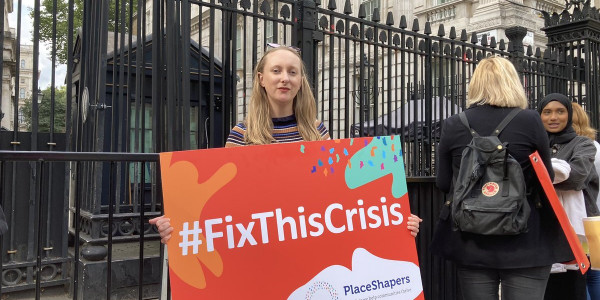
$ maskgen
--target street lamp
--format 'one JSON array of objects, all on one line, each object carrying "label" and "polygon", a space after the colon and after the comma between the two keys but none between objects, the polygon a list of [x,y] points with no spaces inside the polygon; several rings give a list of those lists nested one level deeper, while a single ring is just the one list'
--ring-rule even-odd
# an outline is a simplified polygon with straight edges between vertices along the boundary
[{"label": "street lamp", "polygon": [[41,104],[43,98],[43,94],[41,90],[42,89],[38,89],[38,96],[37,103],[40,104]]}]

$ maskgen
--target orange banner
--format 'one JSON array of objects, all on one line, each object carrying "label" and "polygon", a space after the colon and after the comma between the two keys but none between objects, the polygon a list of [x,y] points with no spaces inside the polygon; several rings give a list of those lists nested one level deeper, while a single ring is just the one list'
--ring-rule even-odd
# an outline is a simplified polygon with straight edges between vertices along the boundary
[{"label": "orange banner", "polygon": [[530,160],[533,166],[537,176],[552,207],[555,213],[575,257],[575,262],[583,275],[585,274],[589,268],[590,264],[588,259],[578,238],[559,199],[547,170],[537,151],[530,155]]},{"label": "orange banner", "polygon": [[410,213],[400,138],[382,137],[338,140],[162,153],[160,157],[165,213],[171,220],[174,231],[168,244],[172,299],[424,299],[415,242],[405,224]]}]

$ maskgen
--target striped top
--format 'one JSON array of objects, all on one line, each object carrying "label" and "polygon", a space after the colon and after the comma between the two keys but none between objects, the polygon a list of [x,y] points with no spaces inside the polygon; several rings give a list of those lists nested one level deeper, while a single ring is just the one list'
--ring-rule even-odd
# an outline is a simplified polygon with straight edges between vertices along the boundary
[{"label": "striped top", "polygon": [[[298,129],[297,121],[294,115],[285,117],[272,119],[274,127],[272,135],[278,143],[287,143],[303,141]],[[247,127],[242,123],[238,123],[230,132],[225,147],[247,146],[244,137]],[[329,139],[329,134],[327,129],[321,121],[316,120],[315,125],[321,135],[323,140]]]}]

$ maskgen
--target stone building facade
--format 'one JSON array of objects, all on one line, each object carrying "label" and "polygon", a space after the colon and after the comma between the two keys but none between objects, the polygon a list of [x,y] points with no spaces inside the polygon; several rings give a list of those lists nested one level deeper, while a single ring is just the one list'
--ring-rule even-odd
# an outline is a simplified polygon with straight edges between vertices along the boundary
[{"label": "stone building facade", "polygon": [[13,104],[14,89],[15,58],[17,49],[15,45],[15,30],[10,28],[8,20],[8,14],[13,12],[13,0],[9,0],[4,3],[3,19],[4,37],[2,48],[2,57],[3,61],[2,76],[2,93],[0,101],[0,108],[1,130],[7,130],[13,128],[14,119],[13,114]]},{"label": "stone building facade", "polygon": [[507,27],[520,26],[527,28],[527,36],[523,39],[524,46],[539,47],[544,50],[547,40],[545,35],[540,29],[545,26],[541,11],[554,12],[561,12],[564,8],[565,2],[556,0],[512,0],[508,1],[502,0],[482,0],[478,1],[466,0],[457,0],[453,1],[443,0],[417,0],[415,4],[414,14],[422,22],[429,20],[432,25],[432,30],[436,33],[440,24],[455,26],[457,30],[466,29],[468,33],[477,32],[479,39],[485,33],[488,38],[495,37],[497,41],[501,39],[508,40],[505,34]]},{"label": "stone building facade", "polygon": [[[547,41],[544,32],[540,29],[545,25],[540,11],[561,12],[565,7],[565,1],[561,0],[417,0],[413,1],[403,0],[351,0],[352,16],[357,16],[360,5],[365,4],[366,19],[371,20],[373,9],[379,7],[381,22],[385,22],[388,12],[392,12],[397,26],[400,17],[404,15],[410,28],[416,18],[422,29],[426,21],[430,22],[433,35],[437,34],[439,25],[443,23],[447,34],[452,25],[458,33],[465,29],[470,36],[474,31],[481,38],[484,33],[489,40],[493,37],[507,41],[505,30],[510,27],[519,26],[525,27],[528,32],[522,43],[526,46],[538,47],[543,50]],[[238,14],[235,38],[236,44],[235,58],[238,81],[237,94],[237,118],[240,122],[244,117],[245,108],[251,89],[253,57],[243,57],[244,47],[250,54],[255,40],[259,56],[265,50],[263,45],[272,41],[274,35],[272,22],[260,20],[254,23],[248,18]],[[191,14],[191,38],[207,49],[212,46],[216,59],[220,59],[223,45],[220,39],[223,28],[221,24],[222,17],[219,10],[212,11],[204,6],[201,12],[198,5],[192,5]],[[338,89],[337,82],[344,82],[344,75],[336,71],[330,72],[327,55],[319,63],[317,76],[324,86],[320,90],[324,95],[328,94],[329,79],[333,81],[335,97],[338,97],[337,93],[344,93],[344,89],[350,89],[351,96],[357,93],[360,83],[356,74],[351,75],[350,86]],[[318,53],[328,53],[333,46],[336,56],[345,51],[335,44],[330,46],[327,40],[319,44]],[[284,31],[283,26],[276,26],[279,43],[291,43],[291,30]],[[152,16],[151,12],[152,2],[148,0],[146,16],[146,33],[151,33]],[[319,114],[327,121],[329,107],[325,106]],[[379,94],[386,92],[386,87],[384,82],[378,89]],[[338,12],[343,6],[343,1],[337,0]],[[334,109],[347,109],[336,102]],[[600,0],[591,0],[595,6],[600,5]],[[272,12],[273,1],[268,0],[269,8]],[[358,61],[351,53],[350,61]],[[328,1],[321,1],[321,6],[326,6]],[[386,113],[386,110],[379,110],[379,115]],[[334,78],[328,78],[328,74],[334,74]],[[258,34],[253,34],[254,25]],[[371,63],[375,58],[370,56]],[[383,61],[386,57],[378,57]],[[263,1],[258,1],[260,7]],[[357,110],[353,105],[352,111]],[[261,11],[262,6],[256,10]]]},{"label": "stone building facade", "polygon": [[[33,81],[34,77],[33,66],[33,45],[21,45],[20,50],[19,73],[19,79],[18,92],[14,93],[18,96],[18,107],[21,108],[25,105],[25,99],[32,99],[33,93]],[[26,130],[27,128],[24,123],[24,117],[21,109],[18,110],[19,116],[18,118],[19,122],[20,130]],[[44,99],[38,98],[38,101],[42,101]]]}]

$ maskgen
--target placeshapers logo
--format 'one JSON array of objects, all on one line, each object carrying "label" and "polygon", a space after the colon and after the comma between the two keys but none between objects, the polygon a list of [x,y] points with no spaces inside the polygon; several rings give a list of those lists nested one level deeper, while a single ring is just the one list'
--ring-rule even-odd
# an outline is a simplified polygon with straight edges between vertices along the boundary
[{"label": "placeshapers logo", "polygon": [[334,300],[341,299],[414,299],[422,292],[422,284],[418,266],[410,262],[390,260],[377,257],[362,248],[358,248],[353,252],[352,265],[352,270],[340,265],[329,266],[318,274],[305,285],[297,289],[289,296],[288,300],[301,299],[330,299]]}]

